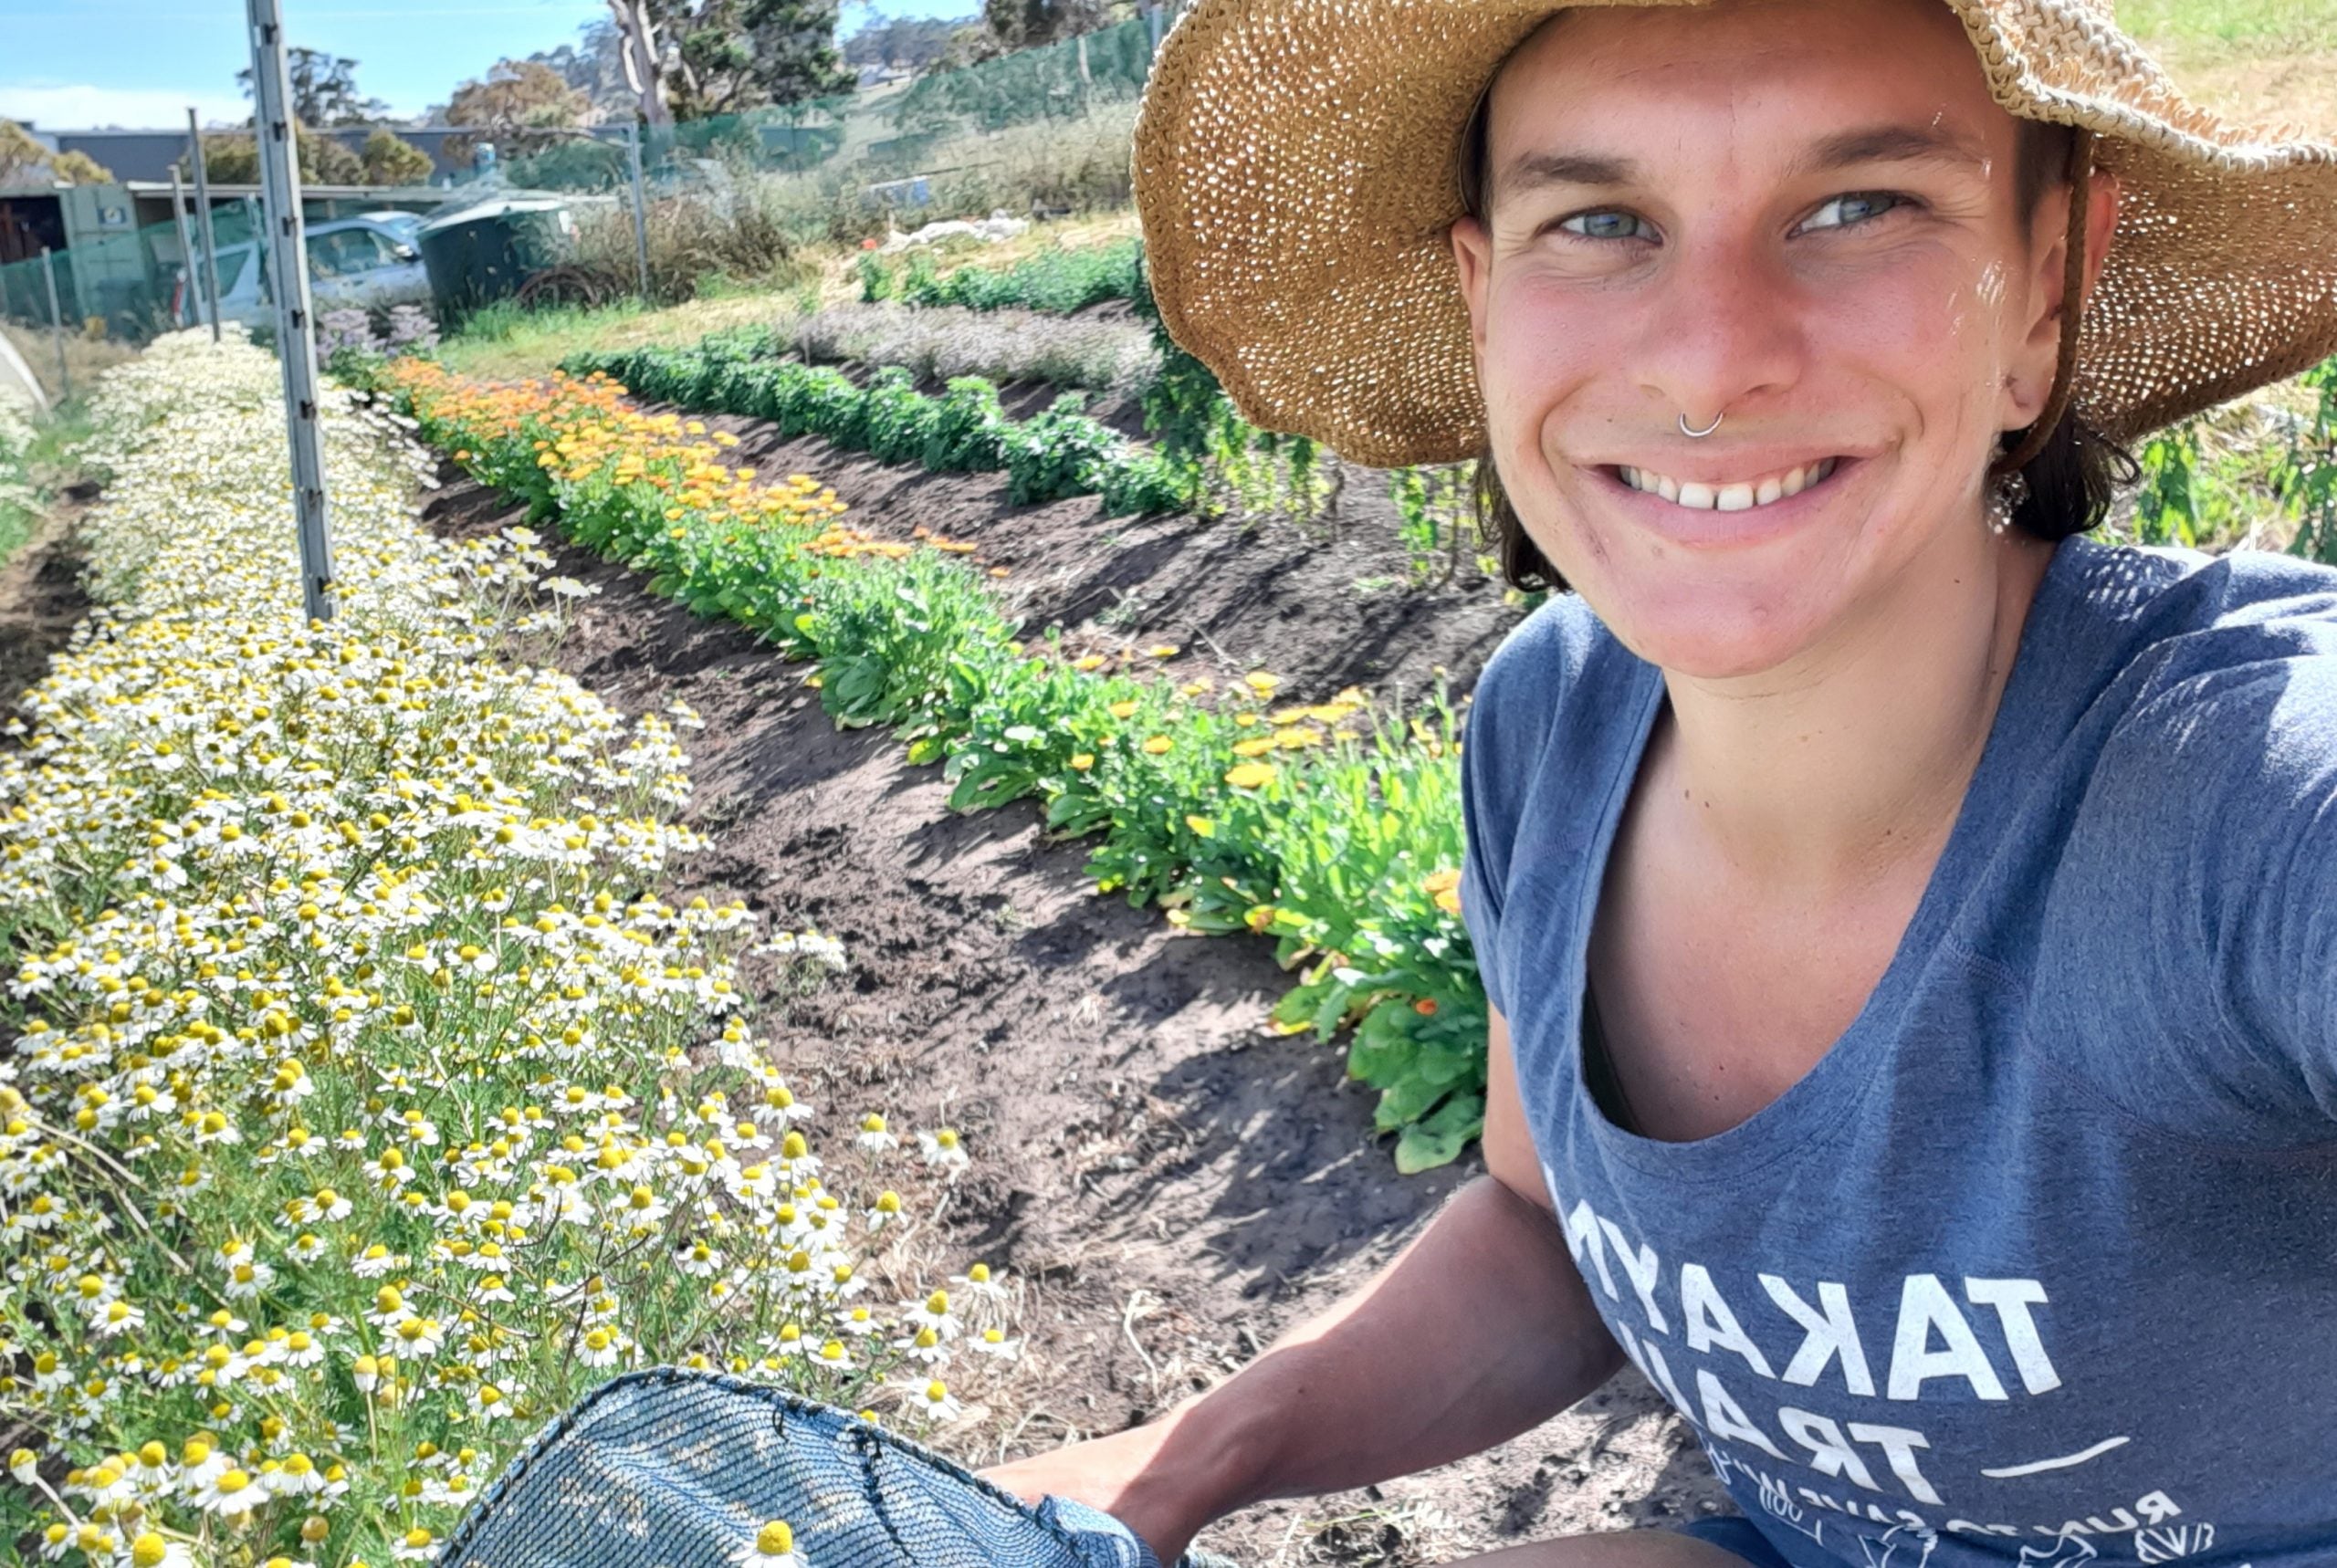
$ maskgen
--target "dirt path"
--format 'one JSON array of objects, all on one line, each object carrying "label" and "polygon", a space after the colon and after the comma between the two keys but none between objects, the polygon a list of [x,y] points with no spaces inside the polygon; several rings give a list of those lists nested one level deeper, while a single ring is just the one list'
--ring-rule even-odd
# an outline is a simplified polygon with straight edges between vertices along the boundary
[{"label": "dirt path", "polygon": [[[0,691],[12,716],[16,697],[45,676],[52,655],[63,646],[89,605],[79,580],[81,554],[72,531],[83,507],[76,501],[56,506],[37,530],[0,570]],[[14,739],[0,739],[0,744],[15,745]]]},{"label": "dirt path", "polygon": [[[737,626],[696,619],[585,551],[556,544],[563,570],[595,586],[557,661],[628,713],[686,698],[708,722],[689,742],[698,789],[690,818],[717,840],[688,873],[698,885],[739,895],[783,927],[812,926],[843,939],[853,971],[810,998],[765,998],[761,1019],[791,1077],[840,1112],[882,1103],[907,1124],[959,1125],[977,1160],[953,1201],[950,1242],[1032,1281],[1022,1409],[1002,1412],[959,1450],[976,1464],[1132,1425],[1239,1366],[1289,1324],[1335,1301],[1384,1262],[1480,1164],[1401,1178],[1370,1124],[1371,1093],[1344,1082],[1336,1048],[1263,1032],[1270,1008],[1289,986],[1263,940],[1181,936],[1157,914],[1092,894],[1082,846],[1043,842],[1032,805],[953,816],[937,767],[911,767],[882,731],[835,731],[801,677]],[[799,467],[836,484],[859,526],[900,538],[920,524],[983,543],[982,563],[1008,564],[1041,618],[1077,622],[1113,602],[1106,587],[1166,586],[1167,614],[1110,631],[1145,640],[1212,629],[1302,688],[1408,678],[1415,690],[1439,663],[1469,678],[1515,615],[1484,582],[1375,601],[1339,586],[1386,566],[1393,533],[1357,526],[1327,543],[1283,528],[1251,538],[1188,518],[1107,525],[1090,501],[1006,509],[996,477],[906,474],[739,421],[723,421],[768,475]],[[1671,1520],[1723,1508],[1701,1455],[1643,1384],[1628,1373],[1575,1411],[1483,1457],[1359,1493],[1250,1510],[1207,1531],[1202,1542],[1253,1568],[1305,1563],[1427,1563],[1565,1531]],[[468,534],[517,519],[452,471],[425,516],[442,532]]]}]

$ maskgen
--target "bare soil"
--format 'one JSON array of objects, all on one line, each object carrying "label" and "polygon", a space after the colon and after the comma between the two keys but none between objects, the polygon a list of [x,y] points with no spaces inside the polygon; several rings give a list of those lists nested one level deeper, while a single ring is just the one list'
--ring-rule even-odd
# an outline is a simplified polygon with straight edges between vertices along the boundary
[{"label": "bare soil", "polygon": [[[963,816],[948,811],[938,767],[912,767],[885,732],[834,729],[802,677],[738,625],[696,619],[599,558],[552,540],[565,571],[603,591],[583,601],[556,661],[628,713],[686,698],[707,722],[690,742],[698,789],[689,815],[716,845],[685,871],[692,888],[744,898],[780,928],[814,927],[844,942],[852,970],[811,997],[763,996],[760,1020],[799,1092],[838,1114],[881,1106],[904,1125],[958,1125],[974,1155],[944,1220],[954,1266],[984,1258],[1026,1281],[1026,1354],[1015,1397],[951,1445],[975,1465],[1135,1425],[1240,1367],[1284,1330],[1363,1283],[1482,1163],[1403,1178],[1371,1126],[1372,1094],[1343,1079],[1341,1048],[1264,1032],[1269,1009],[1289,986],[1263,939],[1181,936],[1153,912],[1093,894],[1083,844],[1047,842],[1031,803]],[[1050,622],[1099,649],[1167,640],[1187,648],[1170,668],[1276,671],[1294,700],[1350,684],[1421,692],[1442,665],[1463,690],[1520,612],[1471,568],[1444,589],[1357,592],[1354,583],[1403,571],[1381,476],[1348,474],[1336,528],[1100,518],[1093,499],[1009,508],[1001,476],[938,476],[888,466],[746,420],[718,419],[767,476],[801,469],[833,484],[860,528],[907,539],[920,527],[980,544],[978,565],[1005,565],[1032,634]],[[1726,1511],[1699,1451],[1652,1392],[1628,1372],[1574,1410],[1485,1455],[1356,1493],[1254,1508],[1218,1523],[1200,1542],[1252,1567],[1449,1562],[1501,1544]],[[448,535],[498,528],[518,517],[451,468],[424,517]]]},{"label": "bare soil", "polygon": [[[54,507],[42,525],[0,570],[0,691],[13,714],[15,698],[45,677],[53,653],[63,647],[90,605],[81,585],[81,553],[72,528],[82,508],[77,502]],[[0,738],[0,745],[15,746],[15,739]]]}]

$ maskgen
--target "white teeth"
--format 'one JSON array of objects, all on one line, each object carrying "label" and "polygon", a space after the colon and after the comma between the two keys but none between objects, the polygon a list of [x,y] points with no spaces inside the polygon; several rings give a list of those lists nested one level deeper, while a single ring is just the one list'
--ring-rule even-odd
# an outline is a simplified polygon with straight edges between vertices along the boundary
[{"label": "white teeth", "polygon": [[1717,484],[1682,482],[1644,468],[1622,466],[1618,471],[1625,485],[1638,491],[1658,494],[1665,499],[1688,508],[1735,512],[1764,507],[1798,494],[1829,476],[1838,465],[1838,459],[1830,458],[1755,480]]}]

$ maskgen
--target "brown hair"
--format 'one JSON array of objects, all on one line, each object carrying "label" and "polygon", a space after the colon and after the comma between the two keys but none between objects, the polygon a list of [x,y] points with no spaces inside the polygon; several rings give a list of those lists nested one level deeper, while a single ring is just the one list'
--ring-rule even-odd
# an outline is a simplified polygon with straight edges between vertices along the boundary
[{"label": "brown hair", "polygon": [[[2120,485],[2133,483],[2141,472],[2131,454],[2086,424],[2072,407],[2064,409],[2050,436],[2019,471],[2027,491],[2013,514],[2013,526],[2034,537],[2052,540],[2090,530],[2103,519]],[[1529,538],[1506,494],[1488,447],[1476,460],[1475,510],[1480,537],[1495,542],[1504,580],[1516,588],[1565,590],[1566,582]],[[2049,191],[2069,183],[2074,130],[2021,117],[2017,122],[2016,203],[2017,214],[2027,222]],[[1468,216],[1485,223],[1490,214],[1489,118],[1493,85],[1488,81],[1463,131],[1456,173],[1462,204]],[[2028,432],[2007,433],[2007,450],[2019,447]]]}]

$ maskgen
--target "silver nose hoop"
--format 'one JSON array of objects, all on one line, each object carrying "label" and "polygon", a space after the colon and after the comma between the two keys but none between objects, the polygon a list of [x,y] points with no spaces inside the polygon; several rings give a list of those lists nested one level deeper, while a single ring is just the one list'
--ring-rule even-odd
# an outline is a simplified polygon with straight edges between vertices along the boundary
[{"label": "silver nose hoop", "polygon": [[1679,426],[1682,434],[1692,439],[1701,439],[1711,434],[1719,428],[1725,414],[1716,414],[1711,424],[1701,430],[1691,429],[1683,412],[1679,417]]}]

